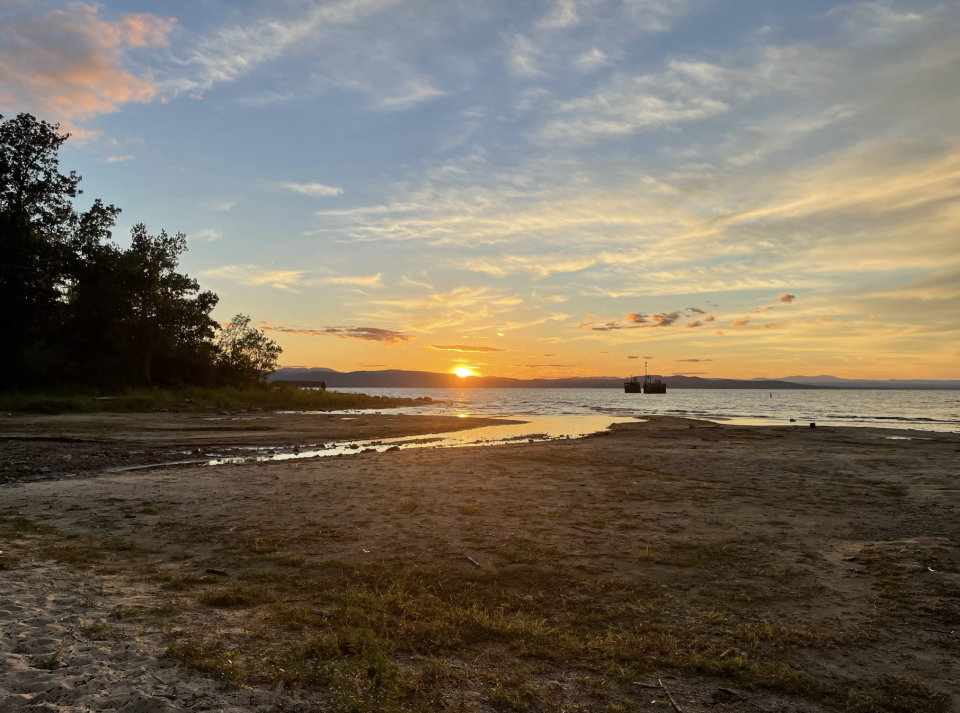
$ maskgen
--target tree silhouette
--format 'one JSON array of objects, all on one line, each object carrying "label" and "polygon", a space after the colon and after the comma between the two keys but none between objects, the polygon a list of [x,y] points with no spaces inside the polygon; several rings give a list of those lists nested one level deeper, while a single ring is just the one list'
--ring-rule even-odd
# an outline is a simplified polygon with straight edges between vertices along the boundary
[{"label": "tree silhouette", "polygon": [[130,248],[121,248],[112,241],[112,231],[120,210],[97,199],[86,212],[76,212],[72,202],[79,194],[80,175],[60,172],[58,152],[70,134],[61,134],[58,127],[23,113],[6,122],[0,115],[0,309],[7,320],[8,345],[0,351],[0,384],[6,387],[71,382],[92,382],[105,385],[194,383],[260,385],[275,368],[281,349],[261,331],[250,327],[250,318],[239,314],[218,339],[219,324],[210,316],[219,299],[213,292],[201,290],[198,281],[178,271],[180,258],[187,249],[185,234],[151,233],[142,222],[132,228]]}]

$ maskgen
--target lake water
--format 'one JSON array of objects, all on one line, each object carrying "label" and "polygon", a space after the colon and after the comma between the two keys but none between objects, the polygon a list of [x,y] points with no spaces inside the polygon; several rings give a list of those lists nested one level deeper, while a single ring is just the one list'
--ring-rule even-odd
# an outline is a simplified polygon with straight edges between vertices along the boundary
[{"label": "lake water", "polygon": [[371,388],[338,388],[339,391],[408,398],[425,396],[443,403],[391,410],[383,412],[519,417],[614,416],[618,420],[649,415],[671,415],[742,424],[789,425],[791,419],[802,425],[812,422],[822,425],[869,426],[944,432],[960,432],[960,390],[793,390],[787,391],[670,389],[666,395],[627,394],[618,389],[511,389]]}]

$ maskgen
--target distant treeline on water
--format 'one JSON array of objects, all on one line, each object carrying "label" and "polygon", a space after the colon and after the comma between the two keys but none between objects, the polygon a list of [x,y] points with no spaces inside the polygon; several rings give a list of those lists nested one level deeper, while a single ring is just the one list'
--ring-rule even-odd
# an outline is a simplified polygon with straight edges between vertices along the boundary
[{"label": "distant treeline on water", "polygon": [[[412,388],[623,388],[623,377],[541,379],[519,379],[489,376],[460,377],[454,374],[397,370],[341,372],[322,370],[314,370],[298,374],[296,369],[281,369],[272,379],[274,383],[288,383],[300,386],[318,386],[322,381],[328,388],[347,387],[360,388],[377,387]],[[743,381],[728,379],[711,380],[685,376],[662,377],[672,388],[743,389],[773,390],[788,389],[815,389],[821,387],[778,381]]]},{"label": "distant treeline on water", "polygon": [[[280,368],[269,379],[274,383],[284,383],[315,388],[322,382],[329,388],[531,388],[623,388],[624,377],[572,377],[552,379],[519,379],[490,376],[460,377],[454,374],[393,369],[345,372],[322,368]],[[828,389],[960,389],[960,381],[919,380],[915,381],[885,381],[847,380],[829,376],[813,377],[797,377],[797,383],[786,379],[756,379],[748,380],[704,378],[684,375],[662,376],[655,375],[651,378],[661,378],[670,388],[687,389],[726,389],[773,390]]]}]

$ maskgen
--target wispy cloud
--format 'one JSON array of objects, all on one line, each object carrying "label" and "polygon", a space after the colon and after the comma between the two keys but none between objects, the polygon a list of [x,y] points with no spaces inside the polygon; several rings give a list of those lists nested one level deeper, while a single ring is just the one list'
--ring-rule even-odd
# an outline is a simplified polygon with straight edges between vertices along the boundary
[{"label": "wispy cloud", "polygon": [[284,188],[292,191],[313,197],[329,197],[341,195],[343,192],[343,188],[317,183],[308,183],[282,182],[280,185]]},{"label": "wispy cloud", "polygon": [[223,238],[223,232],[220,228],[212,227],[193,232],[190,237],[194,239],[211,242],[213,241],[217,241]]},{"label": "wispy cloud", "polygon": [[269,331],[290,334],[312,336],[327,336],[345,339],[353,339],[377,342],[389,345],[402,344],[412,342],[417,337],[394,330],[372,327],[333,326],[310,329],[293,327],[273,326],[269,325],[264,327],[264,331]]},{"label": "wispy cloud", "polygon": [[382,278],[382,273],[378,273],[370,276],[338,276],[325,278],[321,281],[327,284],[346,285],[368,287],[383,287]]},{"label": "wispy cloud", "polygon": [[[403,4],[399,0],[336,0],[323,4],[309,4],[306,11],[296,12],[297,3],[271,4],[269,13],[245,23],[229,25],[197,40],[180,62],[183,71],[167,80],[167,87],[178,93],[200,93],[218,84],[235,82],[269,64],[291,56],[308,56],[317,72],[315,83],[301,88],[299,94],[318,94],[329,88],[362,92],[373,98],[371,106],[383,110],[403,110],[445,94],[431,79],[413,68],[407,58],[414,50],[402,47],[407,38],[415,45],[418,32],[429,34],[431,9],[427,8],[410,33],[396,33],[391,22],[376,24],[378,18]],[[262,106],[287,100],[288,92],[273,91],[252,96],[242,101],[251,106]]]},{"label": "wispy cloud", "polygon": [[288,289],[300,283],[305,272],[300,270],[277,270],[262,268],[255,265],[230,265],[206,270],[202,273],[209,277],[225,279],[242,284],[256,286],[268,285],[280,289]]},{"label": "wispy cloud", "polygon": [[110,156],[105,159],[105,163],[112,163],[134,161],[135,157],[131,155],[113,155],[115,156]]},{"label": "wispy cloud", "polygon": [[483,353],[492,352],[505,352],[511,350],[485,346],[474,346],[461,344],[449,345],[425,344],[424,347],[429,349],[447,351]]}]

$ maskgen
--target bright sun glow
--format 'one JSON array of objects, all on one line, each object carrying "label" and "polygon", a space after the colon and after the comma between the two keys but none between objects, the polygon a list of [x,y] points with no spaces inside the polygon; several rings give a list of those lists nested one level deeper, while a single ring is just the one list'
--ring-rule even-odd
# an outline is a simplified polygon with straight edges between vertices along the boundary
[{"label": "bright sun glow", "polygon": [[467,376],[472,376],[475,374],[471,370],[465,367],[460,367],[455,369],[453,373],[462,378],[469,377]]}]

